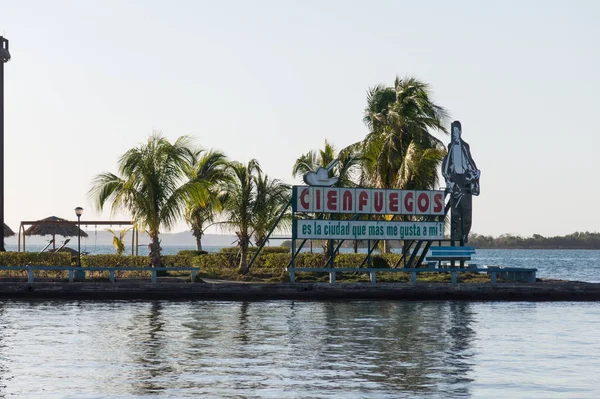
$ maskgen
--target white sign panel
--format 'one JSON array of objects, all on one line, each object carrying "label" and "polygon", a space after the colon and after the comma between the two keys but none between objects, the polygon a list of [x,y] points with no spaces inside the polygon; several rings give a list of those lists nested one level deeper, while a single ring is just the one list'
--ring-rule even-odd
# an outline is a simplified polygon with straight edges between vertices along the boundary
[{"label": "white sign panel", "polygon": [[389,215],[443,215],[445,206],[444,199],[444,191],[437,190],[425,191],[398,190],[388,189],[348,188],[295,186],[295,212],[326,213],[366,214]]},{"label": "white sign panel", "polygon": [[296,226],[296,237],[302,239],[346,239],[353,240],[357,239],[362,240],[368,239],[391,240],[417,239],[426,240],[436,240],[444,238],[444,222],[405,222],[371,221],[351,221],[329,220],[298,220]]}]

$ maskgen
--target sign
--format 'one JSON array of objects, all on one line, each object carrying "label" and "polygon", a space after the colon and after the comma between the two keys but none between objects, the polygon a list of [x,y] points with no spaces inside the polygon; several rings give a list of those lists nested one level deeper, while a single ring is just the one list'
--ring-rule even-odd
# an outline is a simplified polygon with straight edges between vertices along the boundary
[{"label": "sign", "polygon": [[295,201],[294,212],[329,213],[367,214],[388,215],[444,215],[444,191],[436,190],[419,191],[390,189],[347,188],[294,186]]},{"label": "sign", "polygon": [[360,221],[326,220],[297,220],[296,225],[296,237],[302,239],[338,239],[361,240],[373,239],[384,240],[399,240],[412,239],[435,240],[444,238],[444,222],[405,222],[383,221]]}]

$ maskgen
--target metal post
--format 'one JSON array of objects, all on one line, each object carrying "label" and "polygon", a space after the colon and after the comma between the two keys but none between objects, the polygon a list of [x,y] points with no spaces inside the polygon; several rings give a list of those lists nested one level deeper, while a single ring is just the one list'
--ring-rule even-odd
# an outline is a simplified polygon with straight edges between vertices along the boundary
[{"label": "metal post", "polygon": [[[0,164],[0,228],[4,229],[4,152],[4,77],[4,63],[10,61],[9,45],[9,41],[0,35],[0,157],[1,155]],[[4,238],[0,239],[0,251],[5,251]]]},{"label": "metal post", "polygon": [[132,230],[132,238],[131,256],[134,256],[135,240],[135,225]]},{"label": "metal post", "polygon": [[78,267],[81,267],[81,260],[80,241],[80,236],[81,238],[80,231],[81,233],[80,226],[80,215],[77,215],[78,219]]},{"label": "metal post", "polygon": [[83,208],[81,207],[77,207],[76,206],[75,211],[78,221],[78,230],[77,234],[78,240],[78,265],[77,265],[80,269],[75,272],[74,275],[74,279],[79,280],[84,280],[85,278],[85,273],[81,267],[81,247],[80,242],[81,234],[81,225],[80,218],[83,212]]},{"label": "metal post", "polygon": [[291,252],[291,258],[290,262],[289,267],[294,268],[295,268],[296,246],[296,240],[297,236],[296,232],[297,228],[297,220],[296,220],[294,211],[292,211],[292,231]]},{"label": "metal post", "polygon": [[[4,61],[3,56],[1,56],[0,63],[0,155],[1,157],[0,164],[0,227],[4,229]],[[4,38],[0,36],[0,51],[3,51],[4,45]],[[5,251],[4,238],[1,239],[0,246],[0,251]]]}]

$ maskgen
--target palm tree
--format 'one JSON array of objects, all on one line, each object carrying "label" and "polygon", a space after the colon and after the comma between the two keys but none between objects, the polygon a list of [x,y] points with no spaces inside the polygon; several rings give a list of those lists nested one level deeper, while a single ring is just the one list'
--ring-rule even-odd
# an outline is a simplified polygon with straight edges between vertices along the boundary
[{"label": "palm tree", "polygon": [[[320,167],[327,167],[332,161],[336,160],[337,164],[329,170],[329,178],[334,176],[339,179],[334,186],[341,187],[349,187],[356,186],[355,179],[356,172],[360,170],[362,159],[359,146],[351,146],[344,149],[336,154],[336,149],[332,144],[325,140],[324,148],[315,152],[314,150],[300,156],[296,161],[293,167],[292,173],[293,177],[302,176],[311,171],[315,171]],[[334,240],[326,240],[324,248],[325,253],[329,253],[333,247]],[[323,216],[325,218],[332,216]]]},{"label": "palm tree", "polygon": [[[278,219],[279,218],[291,199],[291,190],[290,186],[277,179],[271,179],[266,175],[259,174],[256,178],[256,198],[254,206],[254,237],[256,247],[266,243],[267,236],[271,228],[275,227]],[[279,221],[276,229],[285,229],[291,227],[291,213],[287,213]]]},{"label": "palm tree", "polygon": [[239,268],[240,272],[246,272],[247,264],[247,257],[248,249],[253,232],[254,220],[254,213],[256,197],[256,176],[261,173],[261,168],[257,160],[253,159],[246,165],[235,161],[230,164],[230,168],[233,179],[228,188],[229,198],[223,203],[223,210],[226,215],[226,223],[234,230],[237,237],[241,256]]},{"label": "palm tree", "polygon": [[448,115],[446,111],[431,100],[428,85],[414,78],[396,79],[393,88],[379,85],[370,89],[367,96],[367,104],[363,120],[370,130],[366,139],[351,148],[361,148],[364,159],[361,180],[364,184],[379,188],[432,189],[437,182],[437,168],[446,151],[442,142],[431,134],[431,130],[447,133],[444,122]]},{"label": "palm tree", "polygon": [[196,198],[192,198],[187,205],[186,214],[186,220],[190,224],[192,233],[196,240],[197,250],[202,251],[202,237],[206,229],[210,226],[216,223],[216,214],[222,210],[222,203],[227,198],[227,193],[224,189],[225,185],[231,180],[231,175],[227,158],[222,152],[210,150],[199,149],[191,154],[190,166],[186,174],[189,180],[203,183],[207,191],[207,196],[200,201]]},{"label": "palm tree", "polygon": [[[226,216],[223,222],[235,231],[240,249],[240,260],[239,271],[246,274],[248,270],[247,258],[249,246],[253,237],[257,246],[265,242],[269,231],[275,224],[289,202],[291,197],[290,187],[277,179],[270,179],[267,175],[263,175],[259,163],[253,158],[247,165],[237,162],[231,162],[230,169],[233,177],[227,190],[229,196],[223,203],[223,211]],[[290,218],[283,217],[280,222],[279,228],[289,227]]]},{"label": "palm tree", "polygon": [[293,167],[292,173],[293,177],[302,176],[307,173],[313,171],[320,167],[327,167],[334,159],[338,161],[337,165],[328,172],[330,177],[337,176],[338,180],[335,186],[344,187],[355,186],[354,177],[355,172],[359,169],[361,161],[361,156],[356,147],[349,147],[342,150],[337,154],[334,146],[326,140],[323,149],[314,152],[314,150],[300,156],[296,161]]},{"label": "palm tree", "polygon": [[125,246],[124,239],[126,234],[130,229],[131,231],[131,227],[128,228],[120,229],[118,234],[113,230],[109,228],[110,229],[106,229],[113,234],[113,245],[116,251],[116,254],[120,256],[125,252]]},{"label": "palm tree", "polygon": [[[447,133],[444,122],[448,115],[446,111],[432,101],[428,85],[414,78],[401,79],[397,77],[393,87],[378,85],[369,90],[363,120],[369,129],[369,132],[364,140],[349,147],[361,151],[363,160],[360,181],[361,185],[382,188],[413,189],[433,189],[439,183],[437,170],[446,152],[443,143],[433,135],[431,131]],[[384,251],[389,250],[384,241]]]},{"label": "palm tree", "polygon": [[146,230],[151,239],[150,252],[152,266],[158,267],[162,266],[159,234],[161,227],[168,229],[181,217],[187,205],[192,199],[205,200],[208,191],[203,183],[195,181],[185,181],[186,172],[191,162],[190,156],[193,152],[190,138],[186,136],[180,137],[172,144],[159,133],[153,133],[146,142],[128,151],[120,157],[118,164],[119,175],[107,172],[101,173],[95,177],[88,195],[95,203],[96,209],[101,210],[110,202],[113,214],[122,209],[129,211],[136,225]]}]

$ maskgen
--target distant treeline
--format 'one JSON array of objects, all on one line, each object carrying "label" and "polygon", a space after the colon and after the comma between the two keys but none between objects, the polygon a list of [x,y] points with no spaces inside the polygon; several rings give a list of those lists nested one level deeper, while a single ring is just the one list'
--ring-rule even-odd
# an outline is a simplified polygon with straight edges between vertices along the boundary
[{"label": "distant treeline", "polygon": [[577,232],[564,236],[547,237],[537,234],[530,237],[524,237],[505,234],[496,237],[474,234],[470,234],[468,245],[478,248],[501,249],[600,249],[600,233],[594,232]]}]

